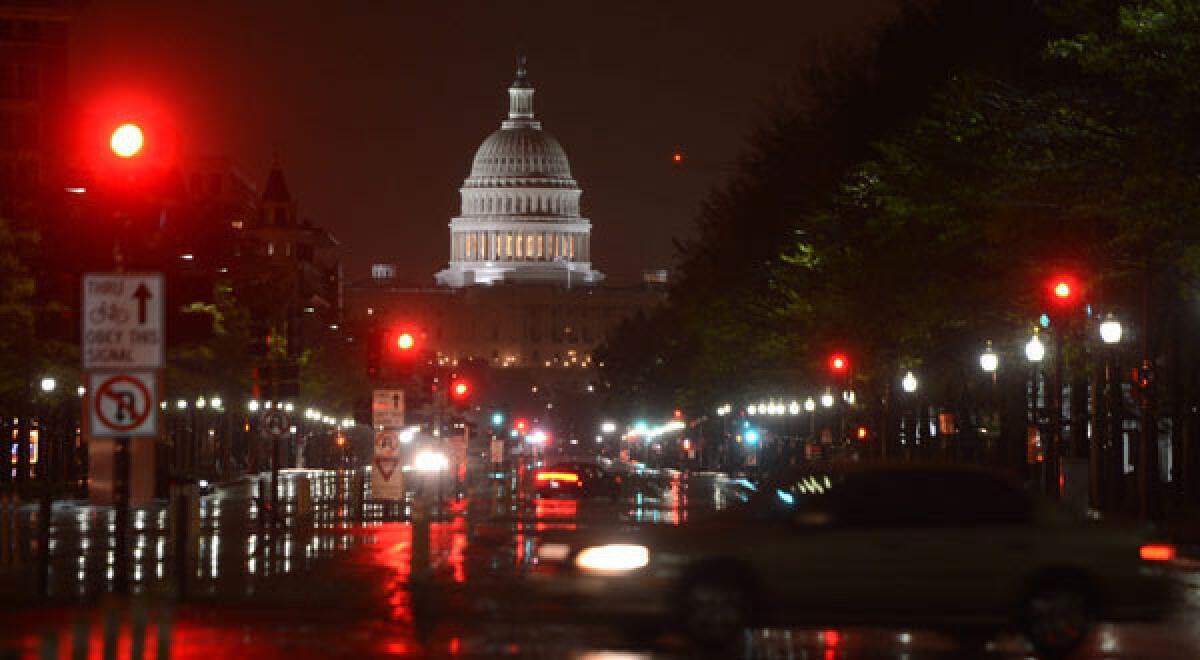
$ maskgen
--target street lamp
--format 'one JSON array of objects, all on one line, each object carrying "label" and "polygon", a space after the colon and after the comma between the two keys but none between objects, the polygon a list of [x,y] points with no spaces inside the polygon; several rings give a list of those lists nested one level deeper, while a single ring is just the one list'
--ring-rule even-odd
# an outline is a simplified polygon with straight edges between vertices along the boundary
[{"label": "street lamp", "polygon": [[1111,346],[1120,342],[1123,332],[1123,328],[1121,323],[1113,317],[1110,314],[1105,321],[1100,324],[1099,330],[1102,341],[1106,344]]},{"label": "street lamp", "polygon": [[54,391],[57,386],[57,380],[53,377],[43,377],[40,382],[40,387],[43,392],[48,394]]},{"label": "street lamp", "polygon": [[1094,508],[1104,508],[1115,498],[1111,494],[1115,486],[1120,483],[1122,466],[1120,460],[1121,452],[1116,448],[1121,439],[1121,421],[1119,401],[1119,390],[1115,385],[1113,375],[1117,347],[1123,336],[1123,325],[1110,312],[1099,327],[1099,334],[1106,347],[1104,358],[1104,376],[1103,417],[1099,420],[1100,430],[1093,438],[1090,468],[1097,477],[1092,480],[1091,503]]},{"label": "street lamp", "polygon": [[902,379],[902,388],[907,393],[914,393],[918,388],[918,381],[914,374],[909,370]]},{"label": "street lamp", "polygon": [[998,367],[999,359],[998,355],[993,351],[991,341],[988,340],[985,350],[980,356],[979,362],[981,369],[985,372],[993,375],[993,380],[995,377],[995,373]]},{"label": "street lamp", "polygon": [[821,405],[826,408],[831,408],[834,404],[835,400],[833,395],[829,392],[825,392],[821,397]]},{"label": "street lamp", "polygon": [[1025,354],[1028,360],[1032,363],[1040,363],[1043,359],[1045,355],[1045,346],[1040,340],[1039,336],[1035,333],[1025,346]]}]

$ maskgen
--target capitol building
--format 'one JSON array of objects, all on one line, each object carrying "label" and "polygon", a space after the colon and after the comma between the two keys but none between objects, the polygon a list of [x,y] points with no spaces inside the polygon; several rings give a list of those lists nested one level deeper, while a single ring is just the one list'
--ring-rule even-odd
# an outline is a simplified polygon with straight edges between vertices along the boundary
[{"label": "capitol building", "polygon": [[500,128],[486,138],[476,152],[469,175],[461,187],[461,213],[450,222],[450,265],[435,276],[439,285],[455,287],[509,283],[559,284],[566,286],[594,284],[603,280],[603,274],[591,268],[590,221],[579,213],[582,190],[572,176],[566,154],[557,140],[543,129],[534,112],[534,88],[529,84],[523,56],[519,61],[516,76],[508,90],[509,111]]},{"label": "capitol building", "polygon": [[430,363],[446,369],[485,368],[479,403],[499,403],[534,415],[547,413],[548,399],[532,405],[529,396],[544,397],[549,391],[589,393],[599,388],[595,350],[623,320],[661,304],[665,297],[665,271],[648,271],[640,282],[617,286],[592,266],[590,220],[581,214],[581,187],[573,177],[564,148],[535,119],[533,93],[522,57],[508,92],[508,114],[499,127],[482,141],[460,188],[461,208],[449,223],[449,261],[428,286],[401,282],[392,264],[374,265],[370,278],[347,286],[345,311],[348,324],[359,329],[417,328]]}]

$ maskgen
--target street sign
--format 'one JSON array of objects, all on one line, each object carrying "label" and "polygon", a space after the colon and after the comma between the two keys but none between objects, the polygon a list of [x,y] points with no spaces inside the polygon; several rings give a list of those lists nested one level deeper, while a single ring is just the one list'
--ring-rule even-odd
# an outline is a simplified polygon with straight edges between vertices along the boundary
[{"label": "street sign", "polygon": [[372,423],[375,430],[404,427],[404,389],[378,389],[373,391]]},{"label": "street sign", "polygon": [[93,372],[89,374],[88,390],[90,394],[89,417],[91,434],[100,437],[143,437],[156,435],[158,415],[156,376],[153,371],[112,373]]},{"label": "street sign", "polygon": [[373,499],[403,499],[405,495],[403,481],[403,473],[400,467],[401,462],[399,433],[392,431],[379,431],[375,433],[374,450],[374,457],[372,462],[371,479],[371,495]]},{"label": "street sign", "polygon": [[84,275],[82,283],[82,303],[80,314],[82,320],[81,355],[84,369],[132,370],[162,368],[164,359],[164,335],[163,312],[164,287],[162,274],[132,274],[90,273]]},{"label": "street sign", "polygon": [[288,416],[282,411],[275,410],[264,413],[262,422],[264,430],[273,437],[281,437],[289,432],[290,426]]}]

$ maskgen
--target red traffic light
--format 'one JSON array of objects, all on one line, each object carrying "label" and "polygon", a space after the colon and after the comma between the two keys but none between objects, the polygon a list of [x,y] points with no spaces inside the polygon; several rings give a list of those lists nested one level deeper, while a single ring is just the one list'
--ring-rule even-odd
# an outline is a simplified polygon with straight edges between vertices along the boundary
[{"label": "red traffic light", "polygon": [[523,418],[519,418],[514,421],[514,428],[521,434],[525,434],[529,427],[528,421]]},{"label": "red traffic light", "polygon": [[402,351],[407,351],[412,349],[415,345],[415,341],[411,333],[405,332],[396,335],[395,344],[398,349]]},{"label": "red traffic light", "polygon": [[1073,302],[1079,298],[1079,287],[1074,277],[1069,275],[1060,275],[1051,279],[1049,283],[1049,291],[1051,299],[1057,303],[1062,304],[1067,304]]},{"label": "red traffic light", "polygon": [[849,367],[849,360],[843,353],[836,353],[829,358],[829,367],[832,372],[837,373],[845,373]]},{"label": "red traffic light", "polygon": [[461,379],[456,379],[451,383],[450,392],[453,398],[460,401],[464,400],[470,396],[471,388],[468,381]]},{"label": "red traffic light", "polygon": [[109,142],[110,149],[117,156],[121,158],[132,158],[141,152],[145,142],[145,137],[142,129],[137,123],[123,123],[112,132]]}]

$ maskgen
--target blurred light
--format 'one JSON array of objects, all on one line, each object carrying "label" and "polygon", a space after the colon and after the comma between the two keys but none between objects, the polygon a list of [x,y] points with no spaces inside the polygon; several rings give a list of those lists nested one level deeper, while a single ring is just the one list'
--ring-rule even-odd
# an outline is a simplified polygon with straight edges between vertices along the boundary
[{"label": "blurred light", "polygon": [[756,444],[759,439],[759,433],[755,430],[751,429],[746,431],[744,435],[745,441],[749,444]]},{"label": "blurred light", "polygon": [[584,548],[577,556],[575,560],[576,566],[586,571],[602,573],[617,573],[635,570],[645,567],[649,561],[649,551],[645,546],[629,544],[609,544]]},{"label": "blurred light", "polygon": [[848,359],[843,353],[834,353],[829,360],[829,367],[832,372],[840,374],[847,371],[849,364]]},{"label": "blurred light", "polygon": [[916,391],[918,387],[918,382],[914,374],[909,370],[905,375],[902,381],[903,390],[908,393],[912,393]]},{"label": "blurred light", "polygon": [[1176,549],[1173,545],[1167,544],[1144,544],[1139,549],[1139,555],[1142,560],[1149,561],[1173,561],[1176,555]]},{"label": "blurred light", "polygon": [[43,377],[40,382],[40,387],[43,392],[48,393],[53,392],[57,386],[57,382],[55,378],[51,377]]},{"label": "blurred light", "polygon": [[204,409],[207,405],[207,400],[202,396],[197,398],[195,402],[195,407],[199,409]]},{"label": "blurred light", "polygon": [[1037,334],[1034,334],[1025,347],[1025,353],[1028,360],[1035,363],[1039,362],[1045,357],[1045,348]]},{"label": "blurred light", "polygon": [[186,400],[180,399],[176,402],[177,408],[182,410],[188,408],[188,404]]},{"label": "blurred light", "polygon": [[505,418],[503,412],[494,412],[491,416],[491,425],[498,427],[503,425]]},{"label": "blurred light", "polygon": [[79,397],[83,397],[86,393],[86,387],[82,385],[79,385],[76,390],[76,392]]},{"label": "blurred light", "polygon": [[131,158],[141,151],[144,144],[144,135],[142,129],[135,124],[127,123],[120,126],[111,134],[110,147],[113,153],[122,158]]},{"label": "blurred light", "polygon": [[821,396],[821,403],[823,407],[829,408],[833,406],[835,401],[833,394],[827,392]]},{"label": "blurred light", "polygon": [[989,340],[984,352],[980,355],[980,365],[983,371],[990,373],[995,372],[998,367],[998,355],[992,350],[991,341]]},{"label": "blurred light", "polygon": [[247,404],[248,411],[255,412],[259,409],[260,403],[256,400],[250,400]]},{"label": "blurred light", "polygon": [[448,468],[449,462],[446,456],[442,453],[431,450],[422,450],[415,455],[413,462],[413,466],[415,470],[423,472],[434,472],[444,470]]},{"label": "blurred light", "polygon": [[401,350],[406,351],[412,349],[415,343],[413,336],[409,332],[405,332],[398,335],[396,339],[396,346]]},{"label": "blurred light", "polygon": [[212,407],[216,409],[222,408],[223,402],[222,398],[218,396],[213,396],[210,401]]},{"label": "blurred light", "polygon": [[808,397],[804,402],[804,410],[811,413],[816,410],[816,401],[812,397]]},{"label": "blurred light", "polygon": [[180,255],[180,259],[186,261],[190,261],[194,260],[194,255],[190,253],[185,253]]},{"label": "blurred light", "polygon": [[1119,343],[1122,337],[1123,331],[1122,323],[1109,315],[1108,319],[1101,323],[1099,330],[1103,342],[1110,345]]},{"label": "blurred light", "polygon": [[610,434],[615,432],[617,427],[615,423],[611,421],[607,421],[601,424],[601,431],[606,434]]}]

